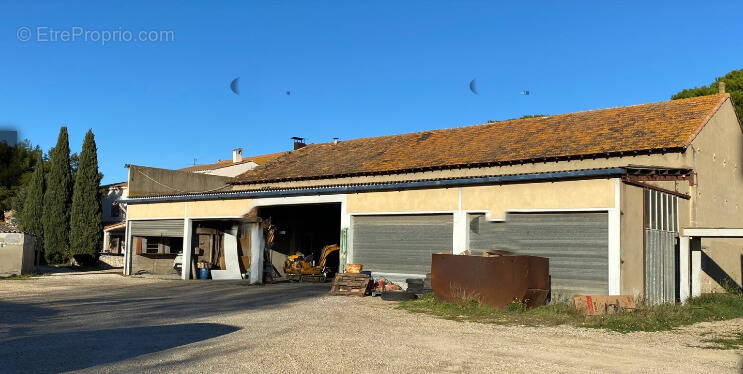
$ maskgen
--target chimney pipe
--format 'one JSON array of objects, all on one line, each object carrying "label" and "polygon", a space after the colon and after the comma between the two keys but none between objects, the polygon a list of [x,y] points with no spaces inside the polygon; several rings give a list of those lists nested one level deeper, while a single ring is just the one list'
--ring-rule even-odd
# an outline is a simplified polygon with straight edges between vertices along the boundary
[{"label": "chimney pipe", "polygon": [[724,94],[725,92],[726,86],[725,88],[725,83],[724,81],[720,81],[719,83],[718,81],[718,86],[719,94]]},{"label": "chimney pipe", "polygon": [[334,137],[333,140],[333,144],[338,144],[339,140],[339,139],[338,137]]},{"label": "chimney pipe", "polygon": [[235,148],[237,149],[233,149],[232,160],[233,163],[237,163],[242,162],[243,158],[242,157],[242,148]]},{"label": "chimney pipe", "polygon": [[306,138],[298,137],[293,137],[290,139],[294,140],[294,150],[296,150],[302,148],[306,146],[305,139]]}]

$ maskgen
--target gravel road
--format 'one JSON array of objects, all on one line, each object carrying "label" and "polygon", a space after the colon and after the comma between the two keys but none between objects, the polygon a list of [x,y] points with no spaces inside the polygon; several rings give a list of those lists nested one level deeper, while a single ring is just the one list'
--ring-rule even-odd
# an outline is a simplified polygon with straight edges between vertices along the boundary
[{"label": "gravel road", "polygon": [[502,372],[685,372],[714,373],[739,372],[741,351],[703,349],[702,335],[743,330],[743,319],[700,324],[672,332],[622,334],[593,329],[499,326],[449,321],[394,309],[395,304],[375,298],[326,297],[328,284],[281,284],[266,286],[246,286],[243,282],[177,281],[125,277],[109,272],[59,274],[26,280],[0,281],[0,362],[4,373],[78,371],[96,373],[140,372],[285,373],[465,373]]}]

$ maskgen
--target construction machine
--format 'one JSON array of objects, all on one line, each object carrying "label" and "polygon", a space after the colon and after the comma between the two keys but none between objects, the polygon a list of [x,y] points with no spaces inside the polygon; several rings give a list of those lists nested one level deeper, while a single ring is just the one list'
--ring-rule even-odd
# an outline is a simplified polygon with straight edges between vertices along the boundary
[{"label": "construction machine", "polygon": [[296,281],[302,281],[305,279],[315,279],[324,282],[333,277],[338,270],[340,246],[333,244],[322,247],[319,262],[315,265],[313,255],[305,256],[301,253],[289,256],[284,263],[284,272],[287,278]]}]

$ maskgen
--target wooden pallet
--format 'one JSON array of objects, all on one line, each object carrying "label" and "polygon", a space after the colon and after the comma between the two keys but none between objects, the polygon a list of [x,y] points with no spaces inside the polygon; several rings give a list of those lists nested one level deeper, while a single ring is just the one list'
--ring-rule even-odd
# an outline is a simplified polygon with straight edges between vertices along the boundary
[{"label": "wooden pallet", "polygon": [[335,275],[331,286],[330,295],[347,296],[365,296],[368,287],[371,280],[370,276],[366,274],[360,274],[340,273]]}]

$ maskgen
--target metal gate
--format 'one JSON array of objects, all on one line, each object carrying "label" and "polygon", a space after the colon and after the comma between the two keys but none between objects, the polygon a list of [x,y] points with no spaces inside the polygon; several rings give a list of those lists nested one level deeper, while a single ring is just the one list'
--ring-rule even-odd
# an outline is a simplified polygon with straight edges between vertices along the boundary
[{"label": "metal gate", "polygon": [[549,265],[553,294],[555,298],[569,297],[575,294],[608,294],[608,212],[560,212],[558,213],[508,213],[504,222],[493,222],[485,220],[484,214],[470,214],[469,249],[476,254],[495,249],[511,251],[516,254],[540,256],[549,258]]},{"label": "metal gate", "polygon": [[173,219],[169,220],[142,220],[130,221],[130,226],[131,236],[154,237],[183,237],[184,233],[184,221],[180,219]]},{"label": "metal gate", "polygon": [[352,258],[353,262],[363,264],[364,270],[387,273],[412,274],[424,275],[430,271],[432,253],[451,252],[453,241],[453,214],[427,214],[425,215],[365,215],[353,217],[353,241]]},{"label": "metal gate", "polygon": [[653,304],[676,302],[676,247],[678,240],[678,197],[670,194],[655,190],[645,189],[644,193],[645,279],[645,297],[647,302]]}]

